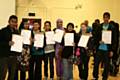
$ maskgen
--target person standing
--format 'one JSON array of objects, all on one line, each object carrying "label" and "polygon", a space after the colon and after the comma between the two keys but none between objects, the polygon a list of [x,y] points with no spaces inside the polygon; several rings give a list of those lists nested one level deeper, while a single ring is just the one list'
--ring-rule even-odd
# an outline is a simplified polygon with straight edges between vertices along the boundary
[{"label": "person standing", "polygon": [[[45,52],[44,61],[44,77],[45,75],[44,79],[47,80],[48,80],[48,62],[49,62],[50,76],[50,80],[54,80],[54,59],[55,53],[54,44],[46,44],[45,49],[44,47]],[[51,22],[49,21],[45,21],[44,26],[45,33],[51,31]]]},{"label": "person standing", "polygon": [[19,53],[11,51],[10,49],[11,47],[14,43],[12,40],[12,34],[19,34],[17,28],[16,29],[17,25],[18,19],[16,15],[12,15],[9,17],[8,24],[5,28],[4,28],[0,30],[0,80],[5,80],[6,75],[7,71],[8,68],[8,80],[14,80],[15,76],[15,74],[17,63],[17,55],[19,55]]},{"label": "person standing", "polygon": [[[97,45],[96,53],[94,59],[95,63],[94,61],[94,65],[93,74],[94,80],[98,80],[99,76],[98,77],[99,71],[99,65],[101,61],[103,62],[104,70],[102,74],[102,80],[107,80],[108,78],[109,69],[110,57],[114,56],[113,55],[113,47],[114,41],[113,36],[116,36],[112,34],[114,34],[114,30],[112,25],[110,24],[109,23],[110,17],[110,13],[109,12],[105,12],[103,15],[103,21],[104,21],[100,26],[97,32],[99,33],[97,34],[96,38],[97,36],[96,41],[96,47]],[[102,41],[102,31],[104,30],[109,30],[113,33],[111,34],[112,36],[112,43],[111,44],[107,44]]]},{"label": "person standing", "polygon": [[[61,44],[61,43],[56,42],[55,45],[55,52],[56,66],[56,70],[57,80],[61,80],[62,78],[63,70],[61,58],[61,55],[63,47]],[[57,26],[54,30],[55,32],[56,29],[65,30],[63,27],[63,20],[61,19],[57,19],[56,23],[57,25]]]}]

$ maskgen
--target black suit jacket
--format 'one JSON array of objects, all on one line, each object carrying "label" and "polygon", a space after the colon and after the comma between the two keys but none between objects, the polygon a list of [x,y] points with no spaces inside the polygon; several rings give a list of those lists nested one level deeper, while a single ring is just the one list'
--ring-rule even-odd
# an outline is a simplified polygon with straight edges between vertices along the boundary
[{"label": "black suit jacket", "polygon": [[9,25],[8,26],[0,30],[0,57],[6,57],[10,55],[10,53],[12,53],[10,50],[11,46],[9,46],[9,41],[12,41],[12,34],[19,34],[17,30],[13,29],[11,29]]}]

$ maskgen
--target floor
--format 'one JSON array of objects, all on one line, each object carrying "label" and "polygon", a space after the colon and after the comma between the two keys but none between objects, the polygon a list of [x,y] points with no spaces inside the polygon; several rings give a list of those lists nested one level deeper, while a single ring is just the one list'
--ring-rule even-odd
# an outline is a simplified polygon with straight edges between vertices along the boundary
[{"label": "floor", "polygon": [[[93,67],[92,62],[93,64],[93,58],[91,56],[89,64],[89,75],[88,80],[92,80],[93,76],[92,75]],[[74,65],[73,68],[74,71],[73,72],[74,76],[73,74],[74,77],[74,80],[79,80],[78,73],[78,69],[76,65]],[[109,79],[107,80],[120,80],[120,71],[117,76],[118,77],[115,77],[109,76]],[[103,69],[99,68],[100,75],[99,76],[99,80],[102,80],[102,76],[101,76]],[[27,75],[26,80],[28,77],[28,72],[26,72]],[[55,79],[53,80],[56,80],[56,71],[55,74]],[[7,80],[8,73],[6,76],[6,80]],[[45,69],[42,69],[42,74],[43,72],[44,74],[43,70]],[[45,64],[41,65],[44,66],[44,65]],[[43,77],[44,77],[44,75],[43,73]],[[18,79],[20,80],[20,78]],[[44,67],[43,66],[43,68],[44,68]],[[45,79],[43,79],[43,80],[44,80]]]}]

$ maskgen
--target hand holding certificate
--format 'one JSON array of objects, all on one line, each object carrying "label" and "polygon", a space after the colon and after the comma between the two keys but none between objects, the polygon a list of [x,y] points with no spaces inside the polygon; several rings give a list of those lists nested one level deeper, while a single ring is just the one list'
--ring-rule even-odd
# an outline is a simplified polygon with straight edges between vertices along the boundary
[{"label": "hand holding certificate", "polygon": [[21,36],[23,36],[23,43],[26,44],[30,44],[31,32],[30,30],[22,30],[21,32]]},{"label": "hand holding certificate", "polygon": [[83,47],[87,47],[88,42],[90,37],[90,35],[82,35],[79,41],[78,46]]},{"label": "hand holding certificate", "polygon": [[49,44],[55,44],[55,42],[53,38],[54,36],[54,32],[52,31],[47,32],[45,33],[46,37],[46,43]]},{"label": "hand holding certificate", "polygon": [[59,43],[61,43],[64,33],[64,31],[59,29],[56,29],[54,37],[54,40]]},{"label": "hand holding certificate", "polygon": [[111,31],[102,31],[102,41],[106,44],[111,44],[111,41],[112,35]]},{"label": "hand holding certificate", "polygon": [[34,45],[36,47],[41,47],[41,49],[44,45],[44,34],[40,33],[39,34],[35,34],[34,40],[35,38]]},{"label": "hand holding certificate", "polygon": [[12,40],[14,43],[11,47],[11,51],[20,52],[22,52],[23,42],[23,37],[19,35],[14,35],[16,34],[12,35]]},{"label": "hand holding certificate", "polygon": [[66,33],[64,37],[65,46],[73,46],[74,40],[74,34],[72,33]]}]

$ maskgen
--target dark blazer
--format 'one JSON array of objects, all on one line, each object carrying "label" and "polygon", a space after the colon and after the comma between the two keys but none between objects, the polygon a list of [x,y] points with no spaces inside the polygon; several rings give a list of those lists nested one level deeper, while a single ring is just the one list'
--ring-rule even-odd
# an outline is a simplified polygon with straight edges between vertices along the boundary
[{"label": "dark blazer", "polygon": [[[95,44],[97,50],[100,44],[99,42],[102,40],[102,32],[103,28],[103,24],[104,23],[100,24],[100,28],[99,26],[96,32],[97,35],[93,38],[95,38],[95,42],[96,46]],[[113,31],[112,32],[112,44],[107,44],[108,50],[109,51],[113,51],[114,48],[113,47],[115,41],[114,37],[117,35],[114,34],[115,30],[114,28],[110,23],[108,29],[109,30]]]},{"label": "dark blazer", "polygon": [[12,53],[10,50],[11,46],[9,46],[9,41],[12,41],[12,34],[19,34],[18,31],[19,30],[11,29],[9,25],[8,26],[0,30],[0,57],[6,57],[10,55],[14,55],[10,53]]}]

